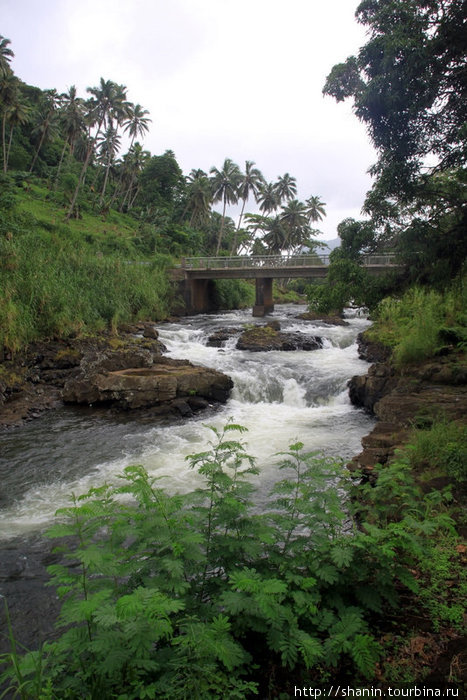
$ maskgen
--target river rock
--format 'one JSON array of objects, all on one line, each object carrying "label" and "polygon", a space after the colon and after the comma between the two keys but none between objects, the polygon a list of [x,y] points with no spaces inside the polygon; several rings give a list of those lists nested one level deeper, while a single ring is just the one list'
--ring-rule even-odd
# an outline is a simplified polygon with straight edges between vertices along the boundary
[{"label": "river rock", "polygon": [[195,366],[188,362],[174,363],[169,360],[159,362],[151,366],[136,367],[107,371],[100,367],[99,371],[88,373],[84,371],[80,377],[70,380],[65,386],[63,392],[63,400],[68,403],[90,404],[110,404],[123,409],[132,409],[162,405],[166,405],[168,411],[172,409],[171,403],[178,399],[193,396],[224,403],[228,398],[233,382],[227,375],[212,369]]},{"label": "river rock", "polygon": [[297,319],[302,320],[319,322],[324,323],[328,325],[343,326],[350,326],[349,322],[337,315],[326,315],[320,314],[313,312],[306,312],[296,316]]},{"label": "river rock", "polygon": [[269,325],[259,326],[245,330],[241,335],[236,344],[237,349],[254,352],[278,350],[283,351],[306,350],[315,350],[323,347],[323,343],[321,338],[317,336],[311,336],[297,332],[293,333],[282,332]]},{"label": "river rock", "polygon": [[228,340],[232,337],[241,333],[241,328],[231,328],[223,328],[216,331],[209,336],[206,344],[211,347],[223,347]]}]

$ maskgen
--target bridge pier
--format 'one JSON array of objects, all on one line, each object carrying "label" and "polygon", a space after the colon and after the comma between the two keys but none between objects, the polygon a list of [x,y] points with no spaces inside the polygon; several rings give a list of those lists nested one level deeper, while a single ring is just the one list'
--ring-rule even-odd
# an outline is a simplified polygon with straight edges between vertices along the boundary
[{"label": "bridge pier", "polygon": [[188,294],[187,305],[190,313],[206,313],[212,310],[212,281],[208,279],[193,279],[188,281],[187,280]]},{"label": "bridge pier", "polygon": [[256,295],[255,304],[253,307],[253,316],[257,317],[261,317],[274,311],[273,296],[272,289],[273,291],[273,278],[256,278]]}]

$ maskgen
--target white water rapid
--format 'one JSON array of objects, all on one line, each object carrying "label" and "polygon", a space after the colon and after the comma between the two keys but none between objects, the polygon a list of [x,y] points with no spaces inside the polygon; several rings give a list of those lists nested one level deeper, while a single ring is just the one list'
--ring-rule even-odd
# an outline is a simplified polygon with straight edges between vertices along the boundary
[{"label": "white water rapid", "polygon": [[266,321],[252,319],[250,310],[186,318],[179,322],[158,326],[160,339],[166,346],[171,357],[182,358],[223,371],[232,377],[234,386],[231,398],[225,405],[187,420],[155,423],[132,414],[115,415],[106,411],[96,412],[91,409],[67,408],[49,413],[19,429],[0,436],[0,540],[43,530],[50,524],[57,508],[68,505],[70,493],[79,494],[106,481],[112,483],[128,464],[143,464],[152,475],[166,475],[164,482],[168,490],[191,491],[198,483],[199,476],[191,471],[185,458],[189,454],[205,450],[212,434],[207,425],[221,428],[231,418],[249,430],[242,438],[247,444],[248,451],[256,457],[262,473],[256,479],[262,500],[277,476],[277,454],[298,439],[307,447],[348,459],[360,451],[360,439],[370,431],[373,423],[370,417],[350,404],[346,387],[349,377],[366,372],[367,364],[357,358],[356,335],[368,325],[367,319],[349,314],[347,326],[334,326],[295,319],[300,308],[284,305],[265,320],[278,319],[283,331],[296,331],[324,338],[324,348],[313,351],[272,352],[252,353],[235,349],[236,338],[232,338],[223,349],[206,346],[208,336],[218,329]]}]

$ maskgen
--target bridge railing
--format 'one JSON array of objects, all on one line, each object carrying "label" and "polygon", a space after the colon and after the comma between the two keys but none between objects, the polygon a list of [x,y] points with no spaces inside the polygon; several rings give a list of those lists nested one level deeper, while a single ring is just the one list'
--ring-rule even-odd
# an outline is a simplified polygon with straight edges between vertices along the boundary
[{"label": "bridge railing", "polygon": [[[187,270],[201,270],[257,268],[292,267],[327,267],[330,263],[329,255],[271,255],[269,256],[243,256],[221,257],[191,257],[182,259],[180,267]],[[383,254],[381,255],[368,255],[363,257],[362,261],[364,266],[371,266],[375,265],[388,266],[396,264],[395,258],[395,254]]]}]

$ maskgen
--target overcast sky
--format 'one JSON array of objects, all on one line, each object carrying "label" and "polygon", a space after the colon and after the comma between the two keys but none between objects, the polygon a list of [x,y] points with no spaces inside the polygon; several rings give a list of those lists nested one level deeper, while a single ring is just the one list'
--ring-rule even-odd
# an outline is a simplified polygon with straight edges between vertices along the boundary
[{"label": "overcast sky", "polygon": [[358,218],[370,180],[366,172],[376,158],[365,130],[352,113],[351,104],[339,104],[322,94],[322,87],[332,66],[356,51],[365,41],[364,29],[353,18],[359,0],[140,0],[0,0],[1,19],[0,34],[9,39],[15,55],[11,65],[17,77],[30,84],[63,92],[75,84],[81,96],[87,97],[86,87],[98,85],[100,77],[128,86],[128,99],[148,109],[153,123],[143,145],[155,156],[171,148],[186,175],[193,168],[220,167],[227,156],[243,167],[245,160],[253,160],[270,182],[287,172],[297,178],[299,199],[318,194],[326,203],[327,218],[319,225],[326,239],[335,238],[337,224],[349,215]]}]

